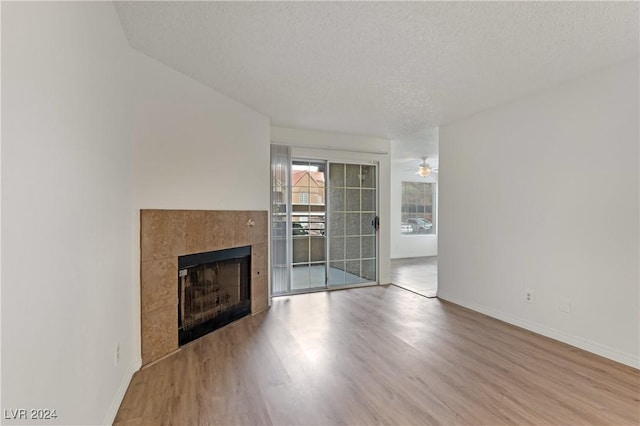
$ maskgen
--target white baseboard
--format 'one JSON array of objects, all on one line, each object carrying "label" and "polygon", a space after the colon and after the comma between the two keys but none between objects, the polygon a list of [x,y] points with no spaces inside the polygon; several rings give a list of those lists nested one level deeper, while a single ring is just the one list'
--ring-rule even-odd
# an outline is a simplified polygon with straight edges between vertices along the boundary
[{"label": "white baseboard", "polygon": [[562,331],[544,326],[537,323],[525,320],[488,307],[467,301],[452,295],[443,295],[438,291],[438,298],[467,308],[522,328],[595,354],[640,370],[640,357],[617,350],[595,342],[568,334]]},{"label": "white baseboard", "polygon": [[112,425],[114,421],[120,406],[130,383],[133,376],[135,372],[139,370],[141,366],[141,360],[134,360],[134,362],[130,364],[129,368],[126,370],[119,387],[115,395],[114,396],[103,422],[104,425]]}]

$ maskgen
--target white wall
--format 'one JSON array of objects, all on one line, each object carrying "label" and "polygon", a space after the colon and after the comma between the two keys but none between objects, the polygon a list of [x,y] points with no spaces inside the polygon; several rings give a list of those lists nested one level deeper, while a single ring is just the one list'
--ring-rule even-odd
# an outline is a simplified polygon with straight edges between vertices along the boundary
[{"label": "white wall", "polygon": [[[439,128],[433,128],[425,134],[419,144],[409,141],[397,140],[391,141],[391,193],[390,197],[391,213],[391,259],[431,256],[438,256],[438,239],[437,235],[438,217],[438,205],[437,200],[435,216],[436,233],[427,235],[401,235],[402,182],[429,182],[437,184],[439,174],[433,173],[424,178],[415,174],[419,165],[421,156],[427,151],[427,147],[438,146]],[[415,151],[412,156],[416,159],[408,163],[404,160],[410,149]],[[428,158],[429,164],[435,167],[434,158]],[[438,187],[436,184],[436,200]]]},{"label": "white wall", "polygon": [[[640,367],[639,244],[639,144],[638,61],[619,65],[441,128],[440,137],[440,164],[439,297],[449,300],[635,367]],[[559,312],[560,299],[570,299],[571,313]],[[535,291],[534,304],[524,303],[525,288]]]},{"label": "white wall", "polygon": [[[57,419],[27,423],[94,424],[111,421],[135,367],[139,349],[132,347],[131,247],[130,58],[131,53],[111,3],[46,3],[2,2],[2,247],[2,409],[35,408],[57,409]],[[120,363],[115,366],[115,347],[120,345]]]},{"label": "white wall", "polygon": [[378,256],[379,284],[390,284],[390,207],[389,203],[390,195],[390,141],[373,137],[338,134],[311,130],[295,129],[271,126],[271,143],[292,146],[292,156],[310,159],[323,159],[335,161],[377,161],[379,177],[379,208],[380,228],[378,236],[379,240],[378,244],[379,250]]},{"label": "white wall", "polygon": [[264,116],[200,83],[142,54],[135,52],[136,87],[135,96],[133,152],[134,189],[136,208],[175,209],[266,210],[270,207],[270,166],[269,119]]}]

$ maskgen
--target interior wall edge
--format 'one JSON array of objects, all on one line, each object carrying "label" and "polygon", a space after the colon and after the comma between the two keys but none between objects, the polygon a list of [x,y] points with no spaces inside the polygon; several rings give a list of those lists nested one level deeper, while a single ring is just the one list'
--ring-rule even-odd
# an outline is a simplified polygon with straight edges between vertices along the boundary
[{"label": "interior wall edge", "polygon": [[134,375],[141,367],[141,358],[133,361],[129,366],[122,377],[121,383],[111,402],[104,419],[103,424],[108,425],[113,424],[119,409],[122,402]]}]

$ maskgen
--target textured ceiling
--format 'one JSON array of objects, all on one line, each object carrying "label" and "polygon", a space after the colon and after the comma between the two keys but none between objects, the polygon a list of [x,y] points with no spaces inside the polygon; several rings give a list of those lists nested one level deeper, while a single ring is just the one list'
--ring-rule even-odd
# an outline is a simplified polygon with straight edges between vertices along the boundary
[{"label": "textured ceiling", "polygon": [[639,3],[577,2],[115,2],[126,36],[134,48],[204,83],[270,117],[275,125],[395,138],[429,132],[428,127],[441,125],[603,67],[639,56]]}]

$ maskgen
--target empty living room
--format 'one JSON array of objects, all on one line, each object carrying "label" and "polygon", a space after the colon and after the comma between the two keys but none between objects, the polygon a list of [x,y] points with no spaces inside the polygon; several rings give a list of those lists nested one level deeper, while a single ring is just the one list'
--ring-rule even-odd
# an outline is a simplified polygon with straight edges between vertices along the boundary
[{"label": "empty living room", "polygon": [[1,365],[1,424],[14,425],[640,425],[640,2],[429,1],[419,2],[52,1],[42,2],[2,1],[0,5]]}]

